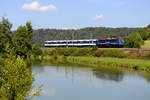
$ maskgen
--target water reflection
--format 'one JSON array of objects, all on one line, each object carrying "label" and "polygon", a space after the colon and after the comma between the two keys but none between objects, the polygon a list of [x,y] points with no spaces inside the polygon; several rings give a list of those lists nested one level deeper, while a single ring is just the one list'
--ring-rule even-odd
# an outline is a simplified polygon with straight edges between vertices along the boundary
[{"label": "water reflection", "polygon": [[56,94],[56,90],[55,89],[51,89],[43,88],[41,92],[41,94],[48,96],[54,96]]},{"label": "water reflection", "polygon": [[66,100],[99,100],[100,97],[103,100],[149,100],[150,96],[149,94],[150,92],[150,84],[145,76],[150,76],[147,74],[141,74],[141,72],[133,72],[125,71],[117,69],[99,68],[95,69],[91,68],[77,67],[68,67],[48,66],[43,66],[39,67],[33,66],[33,70],[32,68],[33,73],[37,73],[36,80],[34,83],[36,85],[43,84],[43,91],[42,91],[40,96],[34,100],[37,100]]},{"label": "water reflection", "polygon": [[123,77],[124,75],[122,71],[117,69],[111,68],[110,69],[108,68],[103,67],[101,68],[102,67],[98,68],[95,70],[94,71],[95,76],[101,79],[106,80],[114,81],[119,82],[123,80]]}]

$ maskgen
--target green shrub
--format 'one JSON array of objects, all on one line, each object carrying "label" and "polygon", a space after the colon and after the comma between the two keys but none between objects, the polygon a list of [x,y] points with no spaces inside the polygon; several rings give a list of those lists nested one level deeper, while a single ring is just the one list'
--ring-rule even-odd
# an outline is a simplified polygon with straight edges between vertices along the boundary
[{"label": "green shrub", "polygon": [[27,97],[30,97],[36,95],[34,96],[38,95],[38,94],[41,90],[41,89],[37,91],[35,89],[34,95],[30,94],[34,86],[33,87],[34,76],[31,72],[31,71],[30,67],[28,67],[25,61],[19,57],[16,59],[5,59],[4,62],[5,65],[4,66],[0,65],[0,100],[26,100]]},{"label": "green shrub", "polygon": [[90,48],[57,48],[55,49],[51,51],[50,50],[50,55],[53,56],[91,56],[102,57],[100,56],[105,57],[117,57],[122,58],[127,57],[127,53],[126,55],[122,50],[94,50]]},{"label": "green shrub", "polygon": [[88,56],[93,54],[93,52],[92,54],[93,50],[86,48],[57,48],[55,49],[51,51],[50,50],[50,55],[53,56],[59,55],[60,56]]},{"label": "green shrub", "polygon": [[144,43],[143,39],[142,39],[140,34],[138,32],[136,33],[130,34],[129,36],[125,37],[124,38],[125,43],[125,47],[130,48],[140,48],[142,44],[143,45]]},{"label": "green shrub", "polygon": [[84,49],[78,49],[74,52],[72,56],[88,56],[90,53],[92,51],[86,48],[82,48]]},{"label": "green shrub", "polygon": [[38,55],[36,56],[41,55],[42,55],[42,51],[39,45],[37,44],[35,44],[32,49],[33,56],[34,55]]},{"label": "green shrub", "polygon": [[127,57],[127,53],[126,55],[122,50],[98,50],[95,54],[96,57],[115,57],[122,58]]},{"label": "green shrub", "polygon": [[100,57],[104,55],[104,52],[100,51],[96,52],[95,55],[96,57]]},{"label": "green shrub", "polygon": [[73,48],[57,48],[55,49],[51,51],[50,50],[50,55],[53,56],[59,55],[62,56],[70,56],[77,50]]},{"label": "green shrub", "polygon": [[94,51],[98,50],[98,47],[96,45],[92,47],[93,52]]}]

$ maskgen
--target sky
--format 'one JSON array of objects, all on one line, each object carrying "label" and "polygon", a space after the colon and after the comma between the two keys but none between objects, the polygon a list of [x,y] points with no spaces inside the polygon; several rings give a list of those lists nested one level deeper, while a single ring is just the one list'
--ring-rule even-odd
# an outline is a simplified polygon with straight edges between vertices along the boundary
[{"label": "sky", "polygon": [[9,19],[9,20],[13,25],[13,29],[17,29],[18,26],[23,25],[28,21],[31,21],[34,29],[45,28],[69,29],[77,29],[87,27],[144,27],[150,24],[150,0],[0,0],[0,17],[5,17]]}]

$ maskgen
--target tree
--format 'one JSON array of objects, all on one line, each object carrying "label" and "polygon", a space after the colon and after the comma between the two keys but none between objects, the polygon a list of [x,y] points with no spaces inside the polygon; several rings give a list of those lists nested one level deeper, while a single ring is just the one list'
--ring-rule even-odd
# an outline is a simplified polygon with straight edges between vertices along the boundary
[{"label": "tree", "polygon": [[41,45],[45,44],[44,43],[44,41],[49,40],[64,40],[68,39],[66,40],[72,39],[72,34],[74,34],[74,39],[91,39],[91,34],[93,39],[98,39],[103,36],[108,36],[108,34],[113,34],[111,33],[115,34],[120,37],[127,36],[130,34],[137,32],[141,29],[139,28],[113,28],[97,27],[88,27],[90,28],[85,28],[74,30],[68,30],[52,29],[42,29],[34,30],[33,35],[33,43],[37,43]]},{"label": "tree", "polygon": [[2,21],[0,23],[0,33],[11,33],[12,24],[7,20],[9,19],[7,19],[3,17],[2,16]]},{"label": "tree", "polygon": [[147,40],[150,36],[150,32],[146,29],[148,28],[144,28],[139,31],[139,32],[143,40]]},{"label": "tree", "polygon": [[124,38],[125,42],[125,47],[134,48],[140,48],[143,43],[144,43],[139,33],[137,32],[132,34],[131,34],[127,37]]},{"label": "tree", "polygon": [[146,27],[141,29],[139,32],[143,40],[146,40],[150,38],[150,25],[149,25]]},{"label": "tree", "polygon": [[30,56],[30,55],[32,51],[32,34],[33,30],[31,24],[32,23],[27,22],[26,26],[21,26],[17,29],[16,34],[16,38],[14,39],[14,43],[15,47],[14,50],[16,54],[16,55],[23,56],[26,58],[29,56]]},{"label": "tree", "polygon": [[109,34],[108,37],[110,38],[114,38],[119,37],[115,34]]},{"label": "tree", "polygon": [[17,55],[27,57],[27,54],[29,50],[28,51],[28,47],[27,44],[28,46],[27,35],[27,30],[25,26],[21,26],[17,29],[16,34],[16,38],[14,39],[14,43],[15,47],[14,50],[16,54]]},{"label": "tree", "polygon": [[31,22],[27,22],[26,24],[27,34],[26,33],[27,37],[26,35],[27,38],[26,39],[28,51],[28,56],[31,54],[32,50],[32,38],[33,30]]},{"label": "tree", "polygon": [[[33,31],[32,27],[31,22],[27,22],[26,24],[27,34],[27,39],[29,43],[30,44],[32,44],[32,37]],[[32,45],[30,45],[30,46],[31,46]],[[30,47],[30,49],[31,49],[31,48]]]},{"label": "tree", "polygon": [[5,59],[3,62],[5,63],[0,65],[0,100],[26,100],[26,98],[30,96],[30,98],[34,96],[36,96],[40,93],[41,89],[41,87],[40,87],[33,93],[31,93],[32,90],[34,86],[32,84],[34,80],[34,76],[31,72],[31,67],[28,67],[27,64],[22,58],[18,57],[16,60],[12,59]]},{"label": "tree", "polygon": [[35,44],[33,45],[32,54],[36,56],[41,55],[42,55],[42,51],[39,45],[37,44]]},{"label": "tree", "polygon": [[8,20],[9,19],[5,19],[3,16],[1,23],[0,21],[0,53],[4,55],[3,56],[5,55],[6,57],[12,53],[12,49],[13,47],[12,43],[13,35],[11,31],[12,25]]}]

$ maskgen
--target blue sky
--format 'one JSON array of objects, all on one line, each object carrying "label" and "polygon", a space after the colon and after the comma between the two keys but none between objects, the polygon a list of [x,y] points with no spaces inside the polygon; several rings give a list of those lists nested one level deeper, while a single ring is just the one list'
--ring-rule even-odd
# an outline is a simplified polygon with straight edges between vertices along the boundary
[{"label": "blue sky", "polygon": [[147,26],[150,22],[150,0],[0,0],[0,17],[4,16],[8,18],[13,25],[13,29],[15,29],[20,25],[24,25],[27,21],[31,21],[35,29],[40,28],[65,28],[63,29],[72,28],[76,28],[91,27],[89,26],[96,27],[94,26],[101,27],[132,27],[142,27]]}]

